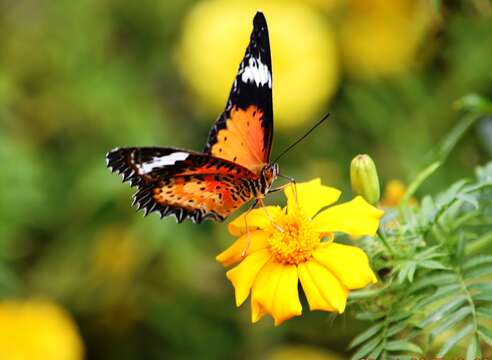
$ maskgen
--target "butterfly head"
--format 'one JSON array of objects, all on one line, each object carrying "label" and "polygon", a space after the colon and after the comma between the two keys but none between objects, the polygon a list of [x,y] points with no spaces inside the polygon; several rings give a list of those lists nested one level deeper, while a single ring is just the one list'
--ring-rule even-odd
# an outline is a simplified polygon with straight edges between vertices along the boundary
[{"label": "butterfly head", "polygon": [[279,172],[279,168],[278,163],[272,163],[267,165],[263,168],[261,172],[262,184],[264,184],[264,187],[261,192],[265,194],[266,193],[267,193],[271,186],[273,182],[278,176]]},{"label": "butterfly head", "polygon": [[272,178],[275,179],[278,177],[279,171],[279,167],[278,163],[273,163],[268,166],[271,170]]}]

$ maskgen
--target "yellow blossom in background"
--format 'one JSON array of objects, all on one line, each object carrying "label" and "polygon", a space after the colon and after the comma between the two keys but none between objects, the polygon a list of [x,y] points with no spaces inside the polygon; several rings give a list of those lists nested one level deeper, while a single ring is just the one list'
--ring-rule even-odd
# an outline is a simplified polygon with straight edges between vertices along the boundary
[{"label": "yellow blossom in background", "polygon": [[[236,306],[240,306],[251,294],[252,322],[256,322],[266,314],[270,314],[277,325],[290,318],[301,314],[302,310],[298,292],[298,282],[300,281],[311,310],[321,310],[340,313],[344,313],[349,290],[361,288],[376,282],[376,278],[369,265],[367,255],[359,248],[333,242],[334,232],[342,232],[353,236],[374,235],[384,212],[368,204],[360,195],[348,202],[323,209],[338,200],[341,194],[339,190],[321,185],[320,178],[307,182],[286,188],[287,207],[283,209],[277,206],[269,206],[243,214],[231,222],[228,227],[230,233],[240,237],[234,244],[217,256],[217,260],[226,266],[239,264],[227,272],[227,276],[235,288]],[[246,256],[242,256],[249,238],[250,242]],[[248,233],[245,218],[247,213]]]},{"label": "yellow blossom in background", "polygon": [[400,73],[408,69],[418,58],[418,51],[422,41],[432,25],[433,17],[430,1],[422,0],[396,0],[392,1],[378,0],[349,0],[341,29],[340,42],[344,65],[351,76],[362,78],[375,78]]},{"label": "yellow blossom in background", "polygon": [[384,191],[383,196],[381,200],[380,205],[384,207],[394,207],[398,205],[406,190],[406,186],[402,182],[398,180],[390,180],[386,185]]},{"label": "yellow blossom in background", "polygon": [[[385,207],[394,207],[398,206],[405,193],[407,189],[404,183],[399,180],[394,179],[387,182],[385,187],[382,198],[380,202],[380,206]],[[409,200],[409,205],[413,205],[416,204],[416,200],[413,196]]]},{"label": "yellow blossom in background", "polygon": [[[263,11],[268,22],[272,55],[273,85],[273,104],[277,127],[288,127],[312,121],[319,113],[326,102],[336,91],[338,83],[338,56],[333,32],[326,19],[309,6],[301,2],[289,1],[256,1],[212,0],[199,2],[189,13],[185,19],[182,39],[178,50],[177,63],[182,74],[202,104],[211,111],[211,116],[215,116],[223,110],[239,65],[249,41],[253,16],[259,8]],[[202,117],[210,121],[208,116]]]},{"label": "yellow blossom in background", "polygon": [[76,325],[68,313],[57,305],[48,301],[38,300],[5,300],[0,303],[0,359],[11,360],[78,360],[83,358],[83,345]]}]

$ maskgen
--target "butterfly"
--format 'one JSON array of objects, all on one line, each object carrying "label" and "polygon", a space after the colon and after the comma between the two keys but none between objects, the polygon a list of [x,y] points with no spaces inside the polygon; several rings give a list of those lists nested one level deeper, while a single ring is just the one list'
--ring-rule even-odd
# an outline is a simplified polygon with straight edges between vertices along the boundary
[{"label": "butterfly", "polygon": [[249,43],[234,81],[225,109],[212,126],[203,153],[168,147],[136,147],[116,148],[106,155],[107,165],[110,170],[123,176],[123,182],[129,181],[132,187],[136,186],[138,190],[133,196],[133,205],[145,210],[145,215],[158,211],[162,217],[174,215],[178,223],[189,217],[195,224],[207,219],[222,221],[244,204],[254,199],[261,200],[269,191],[273,182],[280,173],[277,163],[270,163],[273,133],[272,78],[271,57],[267,24],[263,13],[257,12],[253,20],[253,28]]}]

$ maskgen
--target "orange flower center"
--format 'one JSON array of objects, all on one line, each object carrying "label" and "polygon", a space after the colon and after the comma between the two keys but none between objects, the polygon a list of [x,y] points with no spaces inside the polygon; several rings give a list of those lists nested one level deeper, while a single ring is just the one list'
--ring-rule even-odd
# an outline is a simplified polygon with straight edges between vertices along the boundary
[{"label": "orange flower center", "polygon": [[287,214],[275,219],[275,223],[269,237],[269,248],[277,262],[288,265],[298,264],[309,260],[312,256],[312,252],[320,243],[320,238],[318,233],[314,231],[310,219],[299,211],[294,214]]}]

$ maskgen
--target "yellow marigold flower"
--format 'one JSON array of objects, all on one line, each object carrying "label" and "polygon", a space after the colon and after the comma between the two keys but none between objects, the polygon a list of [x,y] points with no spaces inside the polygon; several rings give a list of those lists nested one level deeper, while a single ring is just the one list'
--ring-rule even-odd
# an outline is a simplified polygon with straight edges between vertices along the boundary
[{"label": "yellow marigold flower", "polygon": [[373,78],[400,73],[408,69],[416,59],[416,54],[422,41],[432,24],[433,20],[429,1],[419,0],[395,0],[391,1],[379,0],[349,0],[347,12],[341,27],[341,47],[344,63],[348,72],[355,77],[364,78]]},{"label": "yellow marigold flower", "polygon": [[17,360],[78,360],[83,358],[83,345],[75,323],[64,310],[53,303],[41,300],[5,300],[0,303],[0,359]]},{"label": "yellow marigold flower", "polygon": [[398,180],[390,180],[386,185],[384,191],[383,196],[381,200],[380,205],[384,207],[394,207],[398,205],[406,190],[406,186],[402,182]]},{"label": "yellow marigold flower", "polygon": [[[398,206],[405,193],[407,189],[406,185],[400,180],[392,179],[386,184],[380,204],[383,207],[389,208],[390,207],[394,207]],[[414,205],[417,203],[416,198],[412,197],[409,200],[409,205]]]},{"label": "yellow marigold flower", "polygon": [[272,56],[274,113],[277,120],[276,124],[281,127],[290,127],[311,121],[320,112],[321,108],[337,89],[339,73],[338,68],[338,52],[336,46],[334,33],[326,19],[306,4],[294,1],[257,1],[212,0],[198,2],[185,18],[182,38],[177,53],[177,64],[182,75],[196,95],[200,103],[207,108],[215,116],[223,110],[231,87],[248,42],[255,12],[260,9],[264,12],[268,22]]},{"label": "yellow marigold flower", "polygon": [[[243,214],[231,222],[228,227],[230,233],[241,237],[227,249],[217,256],[217,260],[226,266],[239,264],[227,272],[227,276],[234,286],[237,307],[241,305],[251,293],[252,323],[256,322],[266,314],[271,314],[277,326],[293,316],[300,315],[302,310],[298,294],[298,281],[300,281],[311,310],[321,310],[340,313],[344,311],[349,290],[361,288],[376,282],[376,278],[370,267],[366,254],[359,248],[333,242],[333,232],[342,232],[355,236],[374,235],[384,212],[368,204],[360,195],[348,202],[323,209],[338,200],[341,192],[336,189],[321,185],[320,179],[315,179],[299,185],[286,187],[287,207],[283,209],[277,206],[270,206]],[[250,242],[246,256],[242,256],[249,238]],[[246,214],[249,233],[247,233],[245,218]]]}]

